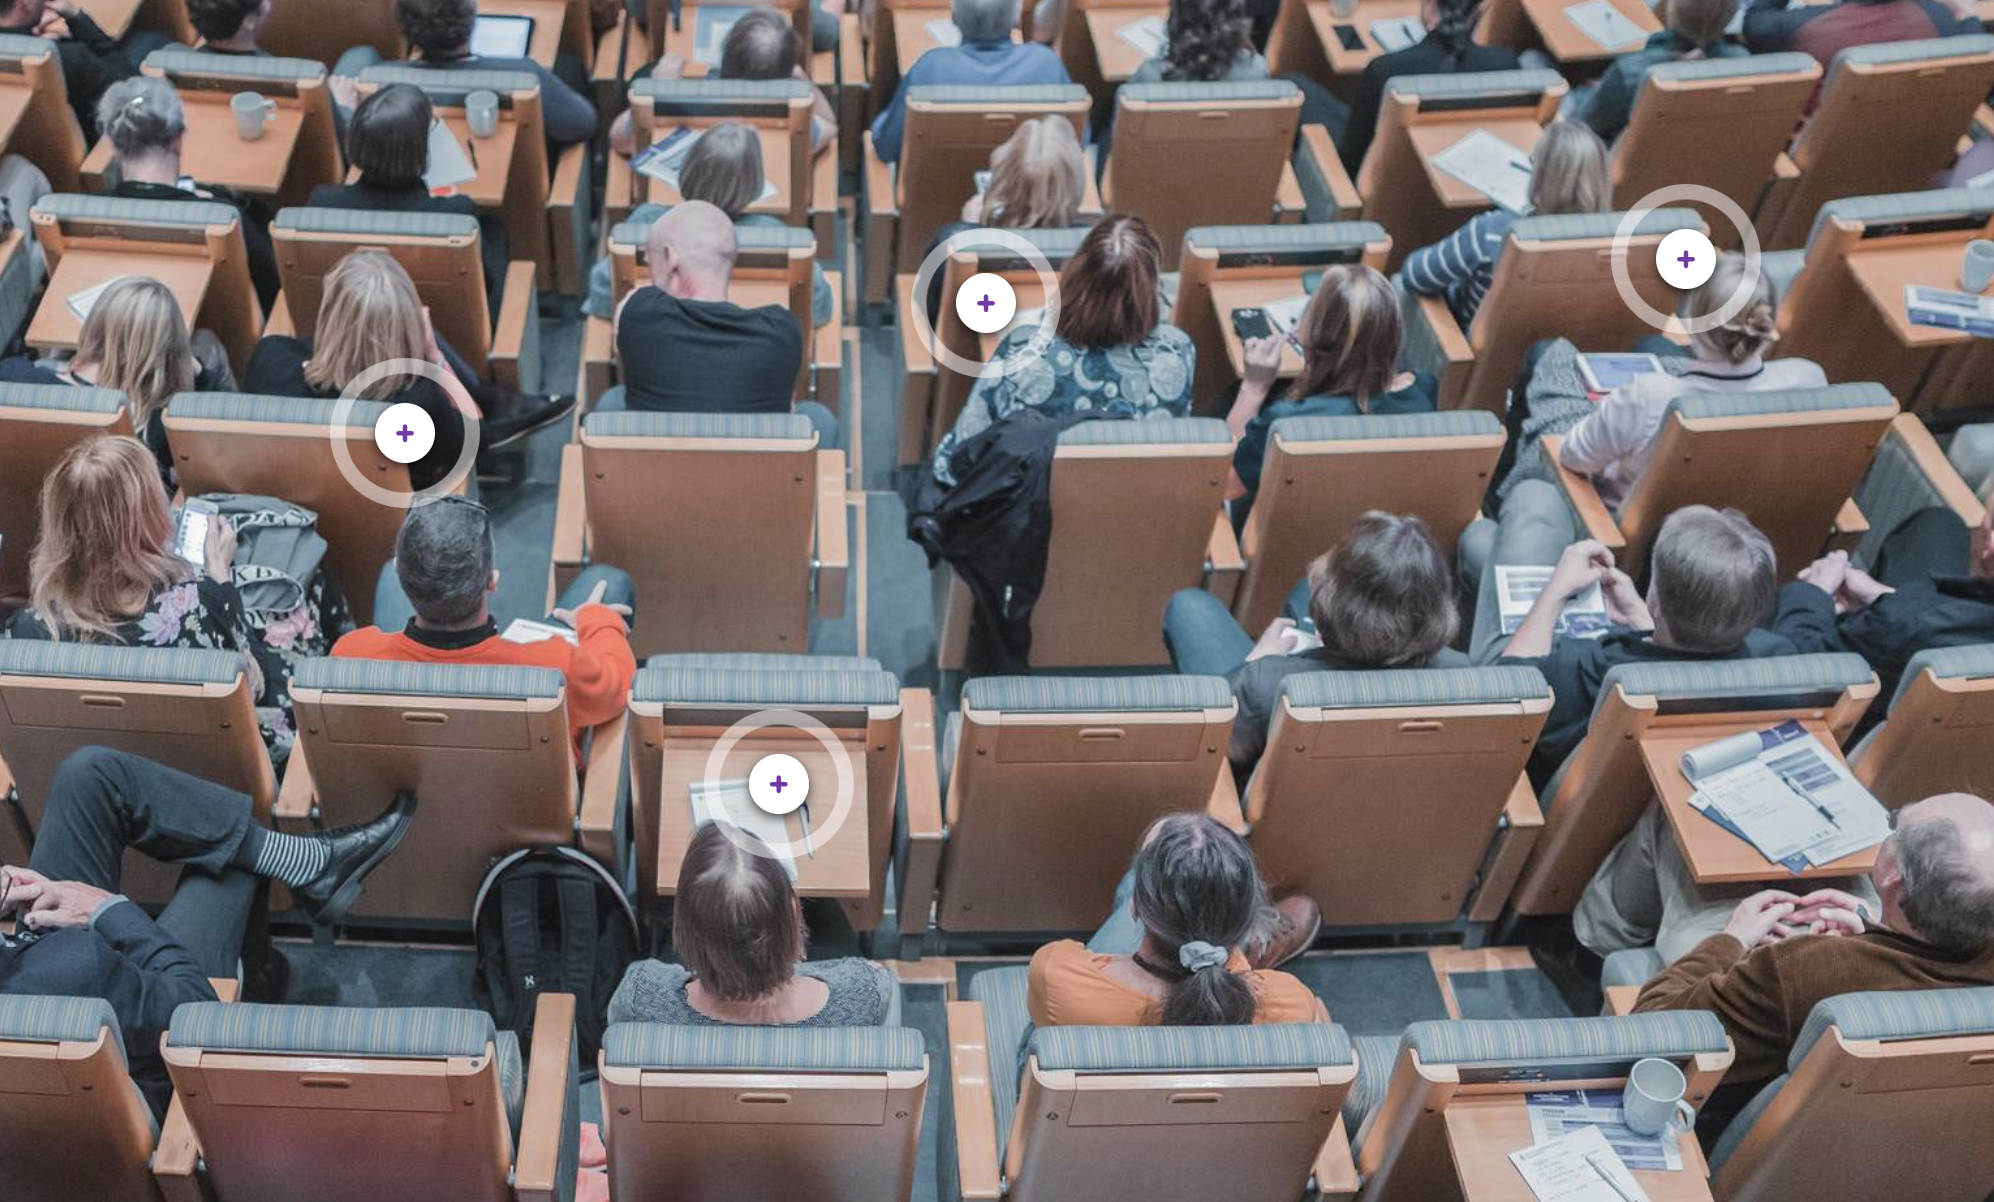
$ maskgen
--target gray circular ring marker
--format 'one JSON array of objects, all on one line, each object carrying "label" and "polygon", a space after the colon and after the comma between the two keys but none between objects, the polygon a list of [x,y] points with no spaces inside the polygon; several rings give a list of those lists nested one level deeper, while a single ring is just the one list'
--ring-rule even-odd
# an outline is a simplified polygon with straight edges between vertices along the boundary
[{"label": "gray circular ring marker", "polygon": [[[1760,244],[1749,216],[1734,202],[1721,192],[1697,184],[1670,185],[1645,195],[1623,215],[1612,241],[1611,266],[1617,291],[1632,313],[1665,334],[1673,321],[1686,333],[1697,335],[1725,324],[1748,304],[1757,289],[1762,272]],[[1747,268],[1736,292],[1717,310],[1698,318],[1681,318],[1655,310],[1635,290],[1626,263],[1629,246],[1635,228],[1654,210],[1673,200],[1699,201],[1715,208],[1733,222],[1740,235]]]},{"label": "gray circular ring marker", "polygon": [[344,478],[364,497],[389,507],[411,509],[450,494],[473,467],[478,452],[481,419],[468,412],[461,415],[465,426],[463,444],[456,462],[441,480],[425,489],[404,493],[386,489],[365,478],[353,461],[344,431],[362,390],[383,379],[395,376],[417,375],[442,387],[447,379],[442,368],[428,360],[401,358],[377,363],[357,375],[342,390],[333,407],[328,428],[335,463]]},{"label": "gray circular ring marker", "polygon": [[[998,379],[1026,367],[1044,354],[1053,338],[1059,313],[1060,301],[1057,276],[1045,255],[1033,244],[1014,232],[991,228],[975,228],[953,235],[927,254],[917,270],[913,286],[911,312],[903,315],[903,319],[912,322],[915,334],[938,362],[963,375],[985,379]],[[993,244],[1018,252],[1038,275],[1046,300],[1035,334],[1023,348],[1004,361],[981,361],[964,358],[941,344],[926,313],[926,298],[934,275],[957,249]]]},{"label": "gray circular ring marker", "polygon": [[754,854],[777,858],[797,859],[810,854],[811,849],[826,845],[844,824],[852,809],[855,792],[855,777],[848,757],[850,753],[824,724],[802,712],[790,709],[765,709],[744,717],[724,732],[709,753],[703,778],[704,786],[710,793],[721,785],[726,756],[743,737],[770,726],[789,726],[810,734],[829,753],[837,778],[837,791],[829,818],[821,828],[811,827],[808,840],[794,840],[778,845],[761,845],[732,823],[717,822],[724,836],[741,849]]}]

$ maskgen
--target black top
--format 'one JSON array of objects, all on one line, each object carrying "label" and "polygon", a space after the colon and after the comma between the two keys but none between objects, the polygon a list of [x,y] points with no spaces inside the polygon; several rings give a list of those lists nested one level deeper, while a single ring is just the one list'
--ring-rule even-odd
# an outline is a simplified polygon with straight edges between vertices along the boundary
[{"label": "black top", "polygon": [[[99,100],[111,84],[138,74],[137,67],[113,39],[86,13],[79,11],[65,19],[70,37],[54,41],[68,100],[81,125],[86,145],[94,143],[98,135],[96,112]],[[0,33],[36,36],[33,25],[0,26]]]},{"label": "black top", "polygon": [[1904,583],[1866,607],[1838,617],[1832,596],[1805,582],[1790,582],[1780,590],[1772,630],[1795,644],[1801,652],[1849,652],[1862,656],[1878,674],[1883,704],[1872,708],[1881,712],[1891,698],[1910,659],[1921,650],[1994,642],[1994,580],[1935,574],[1923,582]]},{"label": "black top", "polygon": [[1321,394],[1302,399],[1284,399],[1266,404],[1246,425],[1234,454],[1233,468],[1248,492],[1232,505],[1235,524],[1242,526],[1257,494],[1273,425],[1278,420],[1291,417],[1330,417],[1409,414],[1431,412],[1437,408],[1437,381],[1427,373],[1417,371],[1408,386],[1372,397],[1368,408],[1360,408],[1355,398],[1346,394]]},{"label": "black top", "polygon": [[307,204],[311,207],[351,210],[401,212],[436,212],[471,216],[479,220],[481,260],[495,318],[509,256],[508,236],[501,216],[481,212],[476,202],[465,195],[433,196],[419,183],[404,190],[392,190],[376,186],[362,179],[354,184],[320,185],[310,194]]},{"label": "black top", "polygon": [[[76,382],[65,377],[28,356],[16,356],[0,360],[0,383],[20,383],[44,385],[76,386]],[[153,452],[161,473],[162,480],[170,492],[175,489],[174,464],[162,415],[155,413],[154,420],[137,434]],[[195,391],[214,391],[223,389],[225,382],[218,374],[204,367],[197,373],[193,387]]]},{"label": "black top", "polygon": [[1469,41],[1463,46],[1430,33],[1415,45],[1376,57],[1365,67],[1354,95],[1346,129],[1339,151],[1347,171],[1354,179],[1374,136],[1383,97],[1389,80],[1398,76],[1483,72],[1515,69],[1520,65],[1516,51],[1507,47],[1488,47]]},{"label": "black top", "polygon": [[1794,644],[1784,637],[1764,630],[1753,630],[1739,647],[1724,653],[1699,653],[1661,648],[1652,642],[1649,633],[1618,628],[1597,639],[1557,637],[1549,654],[1541,657],[1502,656],[1499,663],[1539,668],[1554,692],[1553,704],[1527,766],[1527,775],[1539,792],[1584,738],[1605,677],[1612,668],[1632,662],[1695,662],[1761,658],[1798,654]]},{"label": "black top", "polygon": [[[437,438],[429,453],[409,466],[411,486],[419,490],[436,484],[448,474],[462,451],[464,436],[463,418],[442,388],[427,378],[411,377],[399,391],[384,399],[387,404],[411,402],[428,414],[434,423]],[[323,398],[338,397],[339,389],[316,389],[304,376],[304,365],[312,358],[312,341],[284,335],[266,335],[257,343],[246,370],[243,391],[253,394]],[[465,363],[438,340],[454,372],[488,413],[489,409],[478,395],[482,384]]]},{"label": "black top", "polygon": [[794,315],[780,304],[750,310],[725,301],[681,300],[652,285],[631,292],[621,312],[616,341],[628,406],[632,411],[732,413],[790,413],[803,362],[803,332]]},{"label": "black top", "polygon": [[241,227],[249,271],[262,310],[267,314],[280,290],[279,272],[269,232],[270,212],[260,201],[239,196],[227,188],[202,184],[203,195],[186,192],[172,185],[122,180],[108,194],[116,197],[168,201],[210,200],[235,206],[241,216]]}]

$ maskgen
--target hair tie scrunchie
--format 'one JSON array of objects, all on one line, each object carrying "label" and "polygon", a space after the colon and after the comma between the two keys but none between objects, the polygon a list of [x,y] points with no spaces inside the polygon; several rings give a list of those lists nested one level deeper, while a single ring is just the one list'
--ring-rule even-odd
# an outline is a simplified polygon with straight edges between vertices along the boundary
[{"label": "hair tie scrunchie", "polygon": [[1179,962],[1187,971],[1196,972],[1207,968],[1224,966],[1230,958],[1226,949],[1201,941],[1189,941],[1180,946],[1178,953]]}]

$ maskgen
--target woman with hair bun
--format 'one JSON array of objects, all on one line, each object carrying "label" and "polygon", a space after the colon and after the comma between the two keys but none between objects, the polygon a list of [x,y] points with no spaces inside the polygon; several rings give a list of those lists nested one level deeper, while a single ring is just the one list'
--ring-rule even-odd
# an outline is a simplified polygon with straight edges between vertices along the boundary
[{"label": "woman with hair bun", "polygon": [[1177,82],[1236,82],[1268,79],[1267,60],[1252,47],[1250,20],[1243,0],[1174,0],[1169,9],[1166,39],[1162,53],[1143,62],[1130,78],[1130,83]]},{"label": "woman with hair bun", "polygon": [[1764,359],[1777,340],[1777,292],[1765,273],[1754,271],[1743,254],[1724,252],[1706,283],[1683,296],[1676,313],[1689,322],[1720,312],[1741,289],[1750,288],[1750,298],[1722,324],[1692,335],[1687,357],[1665,356],[1663,373],[1643,375],[1609,393],[1566,436],[1558,459],[1564,467],[1590,475],[1602,499],[1616,511],[1652,458],[1669,403],[1692,392],[1772,391],[1826,386],[1825,374],[1817,364],[1804,358]]}]

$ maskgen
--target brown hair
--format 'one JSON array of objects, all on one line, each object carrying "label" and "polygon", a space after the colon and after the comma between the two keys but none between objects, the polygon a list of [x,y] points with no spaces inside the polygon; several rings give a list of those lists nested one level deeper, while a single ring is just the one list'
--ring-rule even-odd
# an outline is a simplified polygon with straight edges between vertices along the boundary
[{"label": "brown hair", "polygon": [[408,84],[392,84],[361,99],[350,120],[346,143],[348,162],[360,172],[361,182],[392,191],[402,191],[421,185],[428,166],[428,138],[434,115],[433,104],[423,90]]},{"label": "brown hair", "polygon": [[192,389],[197,375],[187,328],[172,292],[156,279],[137,277],[117,281],[100,295],[81,329],[72,366],[91,368],[96,386],[123,392],[131,403],[135,430],[144,433],[174,394]]},{"label": "brown hair", "polygon": [[1693,49],[1682,57],[1702,58],[1707,49],[1722,41],[1727,27],[1737,9],[1739,0],[1667,0],[1665,16],[1666,28],[1692,44]]},{"label": "brown hair", "polygon": [[173,524],[153,453],[137,440],[120,435],[87,439],[70,450],[43,482],[40,497],[41,530],[30,561],[30,599],[51,637],[113,638],[116,628],[160,586],[189,579],[193,569],[169,550]]},{"label": "brown hair", "polygon": [[744,1002],[766,997],[789,981],[804,953],[805,939],[800,907],[786,873],[773,857],[749,849],[763,846],[751,835],[738,829],[729,834],[716,823],[707,823],[696,832],[681,864],[672,918],[672,940],[678,956],[708,994],[721,1001]]},{"label": "brown hair", "polygon": [[1310,613],[1325,648],[1347,663],[1367,668],[1422,667],[1452,641],[1458,629],[1453,573],[1423,519],[1372,510],[1360,516],[1343,538],[1309,567]]},{"label": "brown hair", "polygon": [[[1765,351],[1777,340],[1777,293],[1768,273],[1760,269],[1750,299],[1722,325],[1690,335],[1697,347],[1736,366]],[[1729,250],[1720,254],[1711,275],[1702,286],[1682,296],[1677,313],[1688,319],[1704,318],[1720,310],[1740,292],[1750,269],[1746,256]]]},{"label": "brown hair", "polygon": [[[339,390],[371,366],[396,358],[421,359],[426,358],[421,299],[405,270],[386,251],[362,249],[349,253],[326,275],[314,335],[312,357],[303,369],[306,381],[317,389]],[[407,385],[407,379],[390,374],[363,389],[361,395],[374,401],[389,397]]]},{"label": "brown hair", "polygon": [[1305,364],[1290,393],[1298,399],[1322,395],[1350,395],[1361,409],[1368,409],[1369,399],[1390,389],[1404,332],[1397,297],[1386,277],[1366,265],[1340,265],[1328,268],[1299,325]]},{"label": "brown hair", "polygon": [[[1253,854],[1242,837],[1204,813],[1188,812],[1167,815],[1153,822],[1131,864],[1134,881],[1131,908],[1138,923],[1170,957],[1153,970],[1170,984],[1158,1017],[1164,1025],[1244,1025],[1253,1021],[1257,1000],[1252,988],[1229,968],[1230,953],[1248,937],[1267,897]],[[1181,949],[1196,942],[1215,950],[1195,948],[1188,964]]]},{"label": "brown hair", "polygon": [[718,208],[732,221],[739,221],[745,212],[762,194],[765,180],[760,141],[752,129],[743,124],[730,122],[707,129],[687,154],[681,173],[681,193],[687,200],[704,200]]},{"label": "brown hair", "polygon": [[991,180],[983,205],[984,224],[1002,228],[1061,228],[1073,225],[1084,191],[1084,156],[1072,125],[1062,117],[1048,115],[1021,123],[1012,136],[991,154]]},{"label": "brown hair", "polygon": [[1670,644],[1682,650],[1710,654],[1728,652],[1738,647],[1770,610],[1778,585],[1774,551],[1768,539],[1738,511],[1694,504],[1677,510],[1665,520],[1653,546],[1650,573],[1658,623],[1665,627]]},{"label": "brown hair", "polygon": [[751,7],[731,27],[721,46],[720,77],[729,80],[765,81],[790,78],[802,60],[801,40],[789,18],[776,8]]},{"label": "brown hair", "polygon": [[1162,259],[1161,246],[1142,218],[1125,214],[1110,214],[1093,227],[1061,271],[1058,281],[1061,303],[1055,332],[1060,339],[1079,348],[1103,348],[1141,343],[1155,331],[1161,319],[1157,291]]},{"label": "brown hair", "polygon": [[1610,210],[1612,194],[1606,147],[1594,131],[1581,122],[1559,119],[1545,129],[1532,152],[1533,173],[1529,190],[1533,216],[1604,213]]}]

